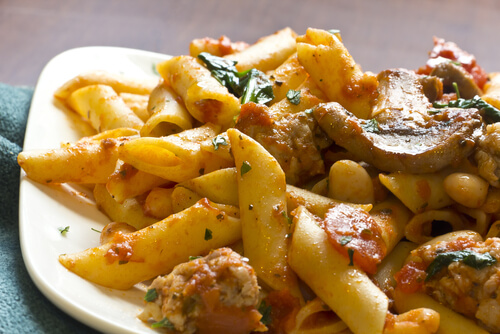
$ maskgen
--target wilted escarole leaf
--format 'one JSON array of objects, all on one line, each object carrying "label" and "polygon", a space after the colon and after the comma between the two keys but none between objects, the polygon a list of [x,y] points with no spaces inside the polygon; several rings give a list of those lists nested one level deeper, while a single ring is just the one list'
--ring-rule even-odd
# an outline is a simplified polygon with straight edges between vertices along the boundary
[{"label": "wilted escarole leaf", "polygon": [[264,104],[272,100],[274,96],[271,82],[264,73],[256,69],[252,69],[242,72],[238,72],[235,66],[237,62],[212,55],[206,52],[202,52],[198,56],[205,64],[215,78],[233,94],[240,99],[241,96],[241,104],[252,102]]}]

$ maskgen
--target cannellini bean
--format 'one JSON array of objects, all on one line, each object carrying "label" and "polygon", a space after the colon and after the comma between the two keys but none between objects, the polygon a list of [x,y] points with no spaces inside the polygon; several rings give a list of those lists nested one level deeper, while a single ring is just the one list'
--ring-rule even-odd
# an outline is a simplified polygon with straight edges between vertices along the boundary
[{"label": "cannellini bean", "polygon": [[374,203],[374,194],[373,183],[367,171],[359,164],[350,160],[339,160],[331,166],[329,174],[328,196],[331,198],[343,201],[360,204]]},{"label": "cannellini bean", "polygon": [[489,185],[484,179],[477,175],[466,173],[452,173],[446,177],[443,184],[446,192],[451,198],[460,204],[470,208],[478,208],[485,202],[488,191]]}]

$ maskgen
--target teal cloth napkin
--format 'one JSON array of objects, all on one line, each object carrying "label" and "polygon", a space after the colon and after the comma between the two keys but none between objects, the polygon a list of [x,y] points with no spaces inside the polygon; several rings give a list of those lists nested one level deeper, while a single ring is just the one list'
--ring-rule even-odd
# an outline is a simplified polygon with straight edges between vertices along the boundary
[{"label": "teal cloth napkin", "polygon": [[0,333],[56,333],[97,333],[96,331],[73,319],[50,302],[36,287],[27,273],[22,257],[19,240],[18,219],[19,181],[20,169],[17,163],[17,155],[22,149],[27,118],[33,92],[33,88],[25,87],[16,87],[0,83]]}]

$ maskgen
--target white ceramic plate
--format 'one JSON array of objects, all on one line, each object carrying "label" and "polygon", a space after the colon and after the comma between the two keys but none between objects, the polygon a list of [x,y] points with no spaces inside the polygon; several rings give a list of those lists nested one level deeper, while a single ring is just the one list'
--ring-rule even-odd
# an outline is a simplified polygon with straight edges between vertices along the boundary
[{"label": "white ceramic plate", "polygon": [[[41,185],[30,181],[22,171],[20,184],[19,221],[21,247],[25,264],[30,275],[37,287],[58,307],[80,321],[100,331],[108,333],[156,333],[135,317],[143,306],[144,286],[138,285],[129,291],[122,291],[105,288],[88,282],[65,269],[58,261],[58,255],[65,253],[74,253],[99,244],[99,233],[92,229],[100,230],[109,222],[108,218],[98,211],[92,201],[76,195],[80,191],[85,194],[85,189],[70,189],[63,187]],[[57,56],[48,63],[42,72],[35,90],[28,120],[24,145],[24,150],[58,148],[61,142],[74,142],[84,134],[72,114],[58,101],[53,98],[54,91],[66,81],[83,72],[90,70],[105,70],[139,78],[156,76],[154,66],[169,56],[137,50],[109,47],[87,47],[69,50]],[[63,235],[59,229],[69,226],[69,231]]]}]

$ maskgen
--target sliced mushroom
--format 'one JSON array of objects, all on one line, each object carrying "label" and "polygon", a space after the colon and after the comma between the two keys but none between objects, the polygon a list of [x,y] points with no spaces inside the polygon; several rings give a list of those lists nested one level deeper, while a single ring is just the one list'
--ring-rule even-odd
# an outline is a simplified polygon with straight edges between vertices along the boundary
[{"label": "sliced mushroom", "polygon": [[395,119],[391,122],[377,123],[372,120],[359,119],[335,102],[321,104],[314,110],[314,114],[323,130],[340,146],[355,154],[360,159],[373,165],[381,170],[390,172],[399,171],[414,173],[429,173],[437,171],[451,164],[457,164],[472,152],[476,141],[482,131],[482,121],[476,109],[445,109],[431,117],[425,126],[411,120]]},{"label": "sliced mushroom", "polygon": [[373,108],[373,120],[359,119],[336,102],[322,103],[315,108],[314,113],[319,125],[335,142],[363,160],[384,171],[392,172],[399,171],[414,173],[428,173],[437,171],[447,166],[456,164],[473,152],[477,140],[484,130],[482,119],[477,109],[465,109],[451,108],[434,110],[423,92],[423,88],[417,75],[410,71],[397,69],[384,71],[379,74],[379,96]]},{"label": "sliced mushroom", "polygon": [[441,62],[431,71],[430,75],[442,78],[445,93],[446,92],[454,92],[453,83],[456,83],[459,91],[460,97],[467,99],[473,98],[476,95],[481,95],[482,91],[475,82],[473,76],[468,72],[461,66],[457,65],[450,61],[446,62]]}]

